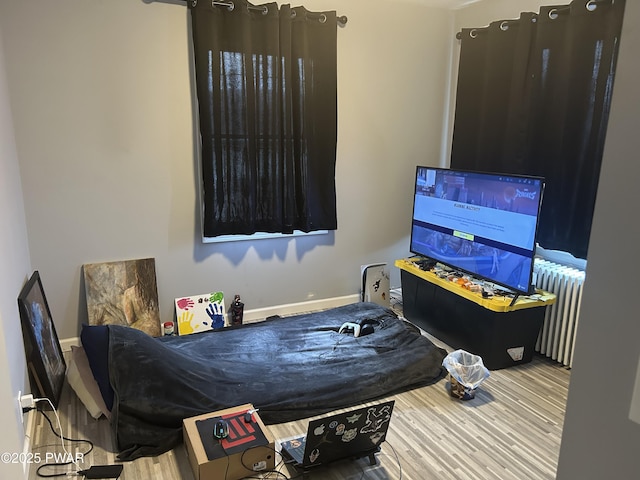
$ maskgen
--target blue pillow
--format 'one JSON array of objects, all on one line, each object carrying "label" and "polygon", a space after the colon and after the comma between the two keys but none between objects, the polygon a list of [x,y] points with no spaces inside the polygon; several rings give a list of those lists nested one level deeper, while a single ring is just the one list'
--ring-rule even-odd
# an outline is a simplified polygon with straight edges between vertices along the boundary
[{"label": "blue pillow", "polygon": [[104,325],[94,326],[83,324],[80,337],[84,349],[92,372],[108,410],[112,410],[114,398],[114,391],[110,383],[109,372],[109,331],[108,326]]}]

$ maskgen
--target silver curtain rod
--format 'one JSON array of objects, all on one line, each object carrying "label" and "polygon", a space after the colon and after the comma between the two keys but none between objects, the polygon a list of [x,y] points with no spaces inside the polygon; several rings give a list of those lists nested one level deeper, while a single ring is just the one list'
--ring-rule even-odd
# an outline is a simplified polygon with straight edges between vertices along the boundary
[{"label": "silver curtain rod", "polygon": [[[228,1],[215,0],[211,0],[211,6],[222,6],[227,7],[228,10],[231,11],[235,8],[234,2],[230,0]],[[265,16],[269,11],[267,5],[262,5],[256,6],[252,5],[248,5],[247,8],[251,10],[261,11]],[[338,16],[337,19],[338,24],[343,27],[345,26],[348,20],[346,16]],[[317,16],[320,23],[326,22],[326,15],[322,13],[320,14],[311,14]],[[185,2],[191,3],[192,6],[195,6],[199,0],[185,0]],[[295,12],[293,11],[293,16],[295,16]]]}]

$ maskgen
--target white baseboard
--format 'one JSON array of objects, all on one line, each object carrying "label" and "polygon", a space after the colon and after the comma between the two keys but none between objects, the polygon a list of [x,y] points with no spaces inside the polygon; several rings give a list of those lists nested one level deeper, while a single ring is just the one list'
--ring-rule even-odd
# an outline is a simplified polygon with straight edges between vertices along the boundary
[{"label": "white baseboard", "polygon": [[81,345],[80,338],[78,337],[73,337],[64,339],[59,340],[61,348],[63,352],[70,352],[72,346],[79,346]]},{"label": "white baseboard", "polygon": [[[359,302],[360,300],[360,294],[353,294],[351,295],[313,300],[303,302],[279,305],[277,306],[254,309],[244,311],[243,319],[243,323],[253,323],[274,315],[279,315],[283,316],[322,310]],[[70,351],[72,346],[80,346],[80,341],[79,336],[60,340],[60,344],[64,353]]]},{"label": "white baseboard", "polygon": [[359,302],[360,298],[359,293],[345,296],[314,300],[302,302],[262,308],[244,311],[243,322],[250,323],[262,320],[270,316],[277,315],[292,315],[302,313],[322,310]]},{"label": "white baseboard", "polygon": [[[25,414],[26,418],[23,425],[25,434],[24,437],[23,454],[22,458],[26,460],[30,458],[29,454],[31,453],[31,441],[35,431],[35,421],[34,423],[35,410],[30,410]],[[28,479],[30,474],[31,462],[25,461],[23,464],[23,468],[24,478]]]}]

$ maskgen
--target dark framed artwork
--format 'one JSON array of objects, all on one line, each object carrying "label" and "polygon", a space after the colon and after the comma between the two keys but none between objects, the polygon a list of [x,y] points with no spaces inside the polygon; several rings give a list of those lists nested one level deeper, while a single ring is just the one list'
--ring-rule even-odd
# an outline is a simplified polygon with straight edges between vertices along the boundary
[{"label": "dark framed artwork", "polygon": [[35,385],[39,396],[48,398],[57,409],[62,391],[66,369],[66,365],[45,294],[39,272],[35,271],[22,289],[18,297],[18,304],[21,322],[28,370],[32,381]]}]

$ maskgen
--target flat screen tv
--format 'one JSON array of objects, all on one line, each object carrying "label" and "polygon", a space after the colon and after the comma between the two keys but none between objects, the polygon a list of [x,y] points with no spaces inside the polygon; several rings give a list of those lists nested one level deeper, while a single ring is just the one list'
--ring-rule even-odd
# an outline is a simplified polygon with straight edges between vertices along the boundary
[{"label": "flat screen tv", "polygon": [[544,179],[540,177],[478,172],[418,166],[416,172],[410,251],[416,254],[501,286],[518,294],[530,294],[538,223],[544,188]]}]

